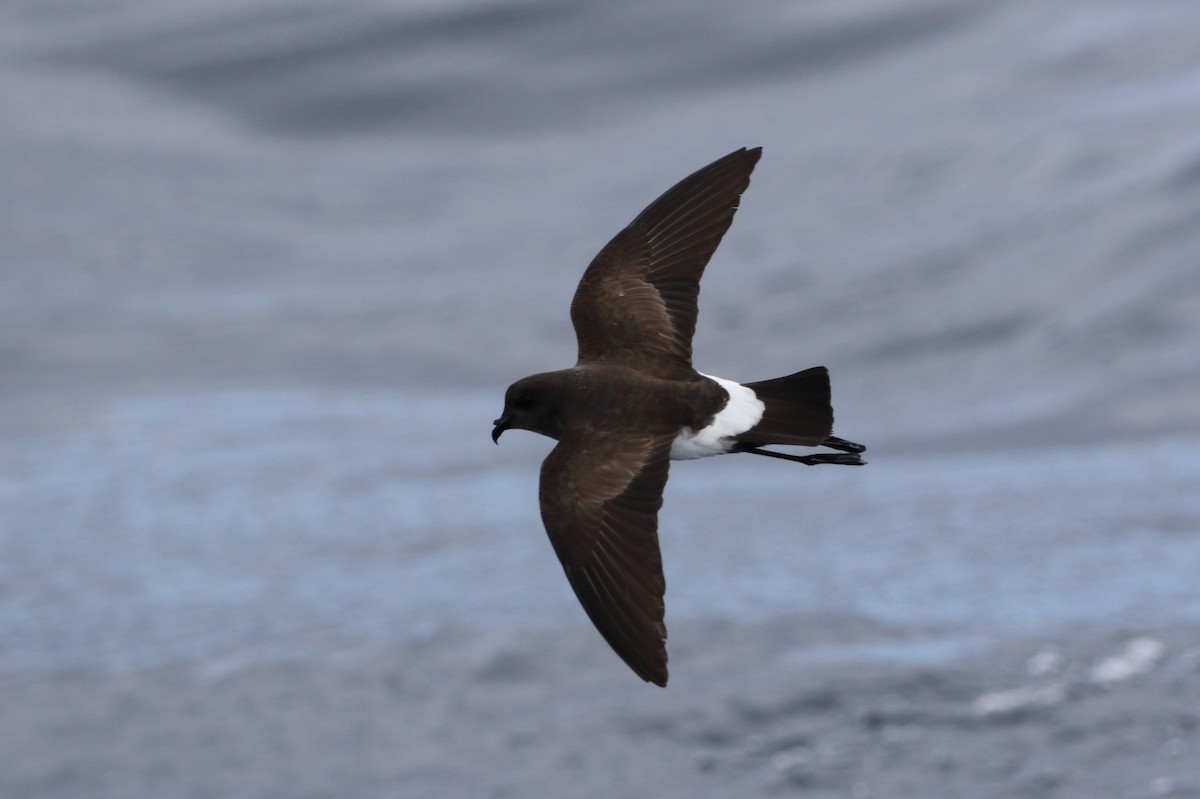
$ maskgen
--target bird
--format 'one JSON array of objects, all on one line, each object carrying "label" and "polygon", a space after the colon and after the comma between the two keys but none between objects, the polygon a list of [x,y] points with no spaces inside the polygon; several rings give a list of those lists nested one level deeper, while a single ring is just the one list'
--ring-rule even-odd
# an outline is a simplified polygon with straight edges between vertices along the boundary
[{"label": "bird", "polygon": [[[497,445],[504,431],[519,428],[557,440],[540,469],[539,502],[543,525],[575,595],[598,631],[620,658],[643,680],[665,688],[668,678],[663,573],[657,522],[670,462],[741,452],[809,464],[863,465],[866,446],[834,436],[828,370],[821,365],[775,379],[743,383],[699,373],[692,365],[692,340],[697,319],[699,280],[734,216],[763,150],[741,148],[694,172],[663,193],[602,248],[584,272],[569,308],[579,351],[574,367],[522,377],[506,390],[502,414],[493,422],[492,439]],[[833,449],[804,455],[765,449],[771,444]]]}]

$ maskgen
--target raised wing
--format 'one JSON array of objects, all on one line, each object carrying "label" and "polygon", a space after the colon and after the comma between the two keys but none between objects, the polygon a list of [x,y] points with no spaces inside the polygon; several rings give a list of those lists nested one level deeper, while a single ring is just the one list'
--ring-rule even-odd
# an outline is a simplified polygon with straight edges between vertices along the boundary
[{"label": "raised wing", "polygon": [[544,525],[572,588],[594,625],[619,656],[643,679],[664,686],[667,680],[666,628],[664,622],[664,580],[657,534],[657,516],[668,471],[670,445],[676,431],[656,433],[605,433],[589,430],[567,432],[543,463],[540,484],[540,503]]},{"label": "raised wing", "polygon": [[657,199],[600,251],[584,274],[572,301],[571,316],[577,335],[580,364],[615,361],[661,377],[690,372],[700,277],[731,222],[762,148],[742,148],[688,176]]}]

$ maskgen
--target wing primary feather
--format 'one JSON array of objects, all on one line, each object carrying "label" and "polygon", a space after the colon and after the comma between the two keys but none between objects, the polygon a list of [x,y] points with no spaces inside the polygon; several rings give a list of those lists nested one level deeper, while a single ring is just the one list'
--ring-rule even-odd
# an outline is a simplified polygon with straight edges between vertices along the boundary
[{"label": "wing primary feather", "polygon": [[633,637],[638,628],[636,622],[630,619],[623,603],[612,592],[611,586],[596,573],[596,566],[589,566],[582,569],[595,598],[594,602],[585,605],[585,609],[600,632],[617,654],[637,671],[642,671],[635,663],[646,641]]},{"label": "wing primary feather", "polygon": [[592,427],[568,428],[543,465],[541,498],[543,521],[570,583],[589,618],[613,650],[642,678],[663,686],[667,680],[663,602],[664,582],[658,545],[656,516],[669,469],[669,447],[678,429],[669,426],[649,432],[612,432],[598,435]]},{"label": "wing primary feather", "polygon": [[[670,209],[664,217],[652,224],[649,236],[652,245],[671,236],[676,231],[706,214],[715,221],[727,216],[731,220],[739,205],[740,196],[749,184],[749,171],[743,163],[731,161],[721,170],[699,182],[689,184],[690,178],[685,178],[677,188],[688,193],[687,198],[671,207],[667,196],[660,199]],[[722,202],[721,195],[732,194],[731,200],[727,206]],[[657,200],[651,207],[659,205]],[[748,167],[753,168],[753,161]]]}]

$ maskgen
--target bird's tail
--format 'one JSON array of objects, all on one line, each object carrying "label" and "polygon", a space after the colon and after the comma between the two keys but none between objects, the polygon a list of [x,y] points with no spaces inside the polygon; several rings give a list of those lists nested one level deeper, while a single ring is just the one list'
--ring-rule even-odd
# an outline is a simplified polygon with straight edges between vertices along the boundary
[{"label": "bird's tail", "polygon": [[847,454],[839,455],[781,456],[807,463],[836,463],[855,465],[863,463],[859,455],[867,448],[862,445],[832,436],[833,422],[828,371],[820,365],[785,377],[746,384],[765,405],[763,416],[757,425],[737,437],[740,450],[781,457],[779,453],[758,450],[765,445],[825,446]]}]

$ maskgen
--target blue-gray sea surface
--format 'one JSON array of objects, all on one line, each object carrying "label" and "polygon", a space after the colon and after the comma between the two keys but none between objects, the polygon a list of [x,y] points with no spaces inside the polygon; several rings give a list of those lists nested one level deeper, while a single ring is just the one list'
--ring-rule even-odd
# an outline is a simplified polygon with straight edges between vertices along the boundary
[{"label": "blue-gray sea surface", "polygon": [[[7,443],[0,451],[0,518],[3,540],[0,667],[10,670],[92,667],[124,669],[188,660],[238,649],[318,658],[329,636],[377,645],[418,640],[451,629],[554,628],[585,623],[541,530],[536,501],[537,458],[551,443],[524,433],[509,434],[497,450],[486,435],[497,396],[462,391],[343,394],[275,391],[148,397],[120,406],[84,430]],[[673,464],[661,522],[670,618],[766,619],[784,615],[859,617],[900,628],[923,628],[934,641],[970,644],[1079,627],[1200,621],[1200,535],[1200,458],[1192,441],[947,453],[880,452],[867,468],[805,467],[743,456]],[[315,634],[321,642],[308,652],[301,642]],[[908,645],[929,646],[929,638],[917,636]]]},{"label": "blue-gray sea surface", "polygon": [[[6,799],[535,796],[608,797],[1063,797],[1200,795],[1200,490],[1200,4],[1190,0],[805,0],[695,1],[307,0],[9,0],[0,5],[0,794]],[[493,447],[488,432],[511,380],[573,362],[569,297],[594,252],[666,187],[728,151],[761,144],[765,154],[704,280],[694,352],[702,371],[752,381],[823,363],[831,370],[838,435],[870,445],[866,468],[810,467],[743,455],[673,465],[661,516],[672,673],[667,691],[641,685],[595,633],[569,590],[538,520],[536,474],[550,441],[515,431]]]},{"label": "blue-gray sea surface", "polygon": [[705,283],[696,346],[698,367],[734,379],[762,379],[823,362],[832,369],[839,434],[872,445],[866,469],[810,468],[740,457],[674,467],[661,520],[672,618],[754,618],[847,613],[961,642],[1074,625],[1197,618],[1200,557],[1200,349],[1200,145],[1200,10],[1186,3],[881,2],[864,5],[567,3],[193,3],[128,1],[114,4],[5,3],[0,20],[0,669],[131,668],[242,648],[287,648],[314,630],[362,640],[410,640],[450,626],[536,628],[585,624],[539,528],[535,476],[548,442],[511,434],[497,450],[486,436],[509,380],[572,362],[568,299],[590,256],[657,193],[734,147],[763,144],[766,154]]}]

